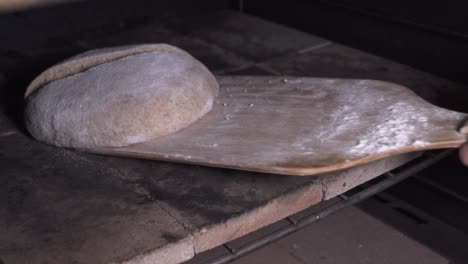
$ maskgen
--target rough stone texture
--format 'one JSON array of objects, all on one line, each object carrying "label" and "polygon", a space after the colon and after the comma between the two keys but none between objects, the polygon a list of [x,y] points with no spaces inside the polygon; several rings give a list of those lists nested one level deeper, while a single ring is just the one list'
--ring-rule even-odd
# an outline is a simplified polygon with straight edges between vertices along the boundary
[{"label": "rough stone texture", "polygon": [[[169,263],[179,263],[181,255],[167,253],[183,249],[185,258],[191,257],[197,242],[191,239],[191,234],[204,233],[215,225],[220,235],[216,241],[216,245],[228,239],[243,220],[249,219],[253,222],[238,234],[266,225],[269,222],[255,221],[255,212],[259,212],[270,221],[279,220],[284,214],[273,214],[278,210],[301,210],[283,202],[278,204],[275,200],[286,201],[289,193],[295,193],[298,189],[319,187],[313,178],[300,179],[292,177],[234,171],[187,165],[99,156],[51,147],[32,140],[12,127],[17,133],[0,138],[0,254],[5,263],[19,263],[33,259],[50,263],[103,263],[129,261],[138,256],[138,260],[153,260],[166,255]],[[310,192],[311,197],[303,197],[313,203],[318,202],[321,193]]]},{"label": "rough stone texture", "polygon": [[32,82],[27,92],[30,96],[27,100],[25,115],[26,126],[32,135],[38,140],[57,146],[81,148],[124,146],[149,140],[175,132],[189,125],[207,113],[211,108],[218,91],[218,85],[213,75],[199,62],[186,53],[168,45],[154,45],[157,49],[145,49],[134,51],[136,47],[127,47],[93,51],[75,57],[47,70]]},{"label": "rough stone texture", "polygon": [[186,34],[180,33],[165,25],[164,21],[155,21],[157,22],[147,24],[137,27],[122,31],[118,31],[111,35],[98,36],[91,39],[80,41],[80,44],[87,49],[91,49],[119,45],[132,45],[140,43],[158,43],[163,42],[180,48],[189,52],[192,56],[201,61],[212,71],[239,67],[239,66],[250,63],[248,59],[238,55],[229,49],[225,49],[213,43],[205,41],[201,39],[187,36]]},{"label": "rough stone texture", "polygon": [[[182,34],[211,43],[223,48],[251,61],[262,61],[296,52],[300,50],[322,45],[328,41],[320,37],[309,34],[268,21],[247,14],[224,10],[208,16],[195,16],[190,18],[197,23],[185,23],[185,21],[177,17],[171,17],[164,21],[164,24]],[[242,19],[242,23],[238,22]]]},{"label": "rough stone texture", "polygon": [[421,154],[417,152],[415,153],[410,153],[394,156],[374,162],[370,164],[357,167],[353,169],[349,169],[341,171],[338,173],[327,173],[320,176],[323,187],[323,196],[324,200],[328,200],[341,194],[374,178],[374,175],[380,175],[396,168],[419,156]]},{"label": "rough stone texture", "polygon": [[188,235],[188,231],[182,226],[157,202],[145,202],[147,195],[144,188],[137,181],[143,167],[131,166],[132,161],[121,160],[81,154],[68,150],[55,148],[36,142],[15,129],[17,133],[0,138],[0,257],[6,263],[26,263],[32,260],[39,263],[101,263],[118,262],[129,259],[136,255],[158,248],[164,249],[166,245]]},{"label": "rough stone texture", "polygon": [[233,217],[222,223],[212,226],[201,231],[196,235],[195,252],[197,253],[205,251],[229,241],[233,240],[249,233],[280,220],[290,215],[298,212],[318,203],[322,200],[322,186],[318,185],[307,185],[286,195],[270,201],[265,205],[237,217]]}]

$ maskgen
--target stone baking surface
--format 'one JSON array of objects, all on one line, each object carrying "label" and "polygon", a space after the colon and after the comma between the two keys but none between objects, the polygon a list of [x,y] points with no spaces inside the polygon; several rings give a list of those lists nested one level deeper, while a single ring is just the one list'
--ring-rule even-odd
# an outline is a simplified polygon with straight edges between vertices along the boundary
[{"label": "stone baking surface", "polygon": [[332,79],[289,77],[219,76],[220,92],[213,110],[204,117],[190,126],[176,133],[157,139],[121,148],[88,149],[93,152],[142,158],[167,160],[246,170],[294,175],[311,175],[346,168],[381,158],[406,152],[438,148],[456,147],[466,141],[466,136],[456,131],[467,115],[434,106],[425,101],[407,88],[392,83],[372,80]]},{"label": "stone baking surface", "polygon": [[[16,130],[10,134],[0,137],[0,216],[0,258],[6,263],[23,263],[33,259],[38,262],[57,263],[104,263],[130,261],[134,263],[177,263],[191,258],[196,254],[246,234],[306,208],[321,201],[324,195],[333,197],[360,183],[366,179],[348,177],[349,174],[373,178],[410,160],[412,156],[402,156],[395,159],[383,160],[354,168],[328,174],[323,177],[299,177],[240,171],[200,166],[95,155],[46,145],[32,139]],[[341,190],[331,186],[336,184]]]}]

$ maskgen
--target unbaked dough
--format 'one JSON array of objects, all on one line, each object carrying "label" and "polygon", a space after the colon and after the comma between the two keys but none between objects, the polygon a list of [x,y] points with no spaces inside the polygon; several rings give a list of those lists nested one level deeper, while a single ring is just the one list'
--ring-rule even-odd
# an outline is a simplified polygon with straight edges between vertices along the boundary
[{"label": "unbaked dough", "polygon": [[74,57],[48,69],[32,82],[26,92],[25,124],[28,130],[37,140],[60,147],[84,148],[103,147],[119,147],[142,142],[173,133],[189,125],[206,114],[211,109],[218,90],[218,84],[215,78],[206,67],[183,50],[164,44],[155,44],[102,49],[92,51]]}]

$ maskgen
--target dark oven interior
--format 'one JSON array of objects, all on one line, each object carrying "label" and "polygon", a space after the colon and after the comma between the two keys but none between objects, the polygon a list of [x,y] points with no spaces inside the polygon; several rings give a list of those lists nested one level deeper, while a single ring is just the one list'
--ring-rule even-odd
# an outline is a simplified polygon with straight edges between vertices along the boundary
[{"label": "dark oven interior", "polygon": [[[461,163],[456,150],[437,150],[427,151],[387,171],[384,175],[363,180],[354,186],[340,185],[341,191],[327,197],[329,189],[320,191],[321,202],[305,210],[288,211],[285,202],[299,204],[298,194],[306,187],[327,186],[327,180],[319,178],[267,175],[190,165],[101,156],[51,147],[33,141],[23,125],[24,92],[28,84],[44,69],[71,56],[96,48],[143,43],[168,43],[184,49],[207,66],[214,74],[225,75],[301,76],[384,80],[407,86],[424,99],[440,107],[468,113],[468,30],[466,16],[468,5],[465,1],[403,1],[381,2],[362,0],[269,1],[257,0],[222,1],[100,1],[36,0],[32,1],[4,1],[0,5],[0,125],[0,264],[22,263],[176,263],[187,260],[191,263],[387,263],[468,263],[468,168]],[[249,214],[261,209],[277,211],[278,216]],[[233,225],[239,233],[225,233],[218,226]],[[156,248],[164,248],[168,253],[151,257]],[[245,215],[256,224],[240,220]],[[187,251],[183,245],[196,241]],[[294,233],[278,242],[277,237]],[[278,203],[274,210],[267,206]]]}]

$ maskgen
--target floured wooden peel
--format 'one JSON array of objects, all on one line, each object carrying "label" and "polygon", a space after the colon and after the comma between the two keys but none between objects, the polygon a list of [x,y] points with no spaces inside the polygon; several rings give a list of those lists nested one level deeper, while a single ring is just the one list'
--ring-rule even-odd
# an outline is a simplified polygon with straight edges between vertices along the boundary
[{"label": "floured wooden peel", "polygon": [[467,114],[451,111],[437,107],[423,100],[407,88],[392,83],[370,80],[330,79],[312,78],[281,78],[245,76],[237,77],[218,77],[220,93],[212,110],[205,116],[190,126],[176,133],[149,141],[124,147],[87,149],[87,151],[104,154],[156,160],[163,160],[253,171],[303,176],[338,170],[358,165],[389,156],[407,152],[443,148],[454,148],[466,142],[466,135],[458,132],[467,129]]}]

